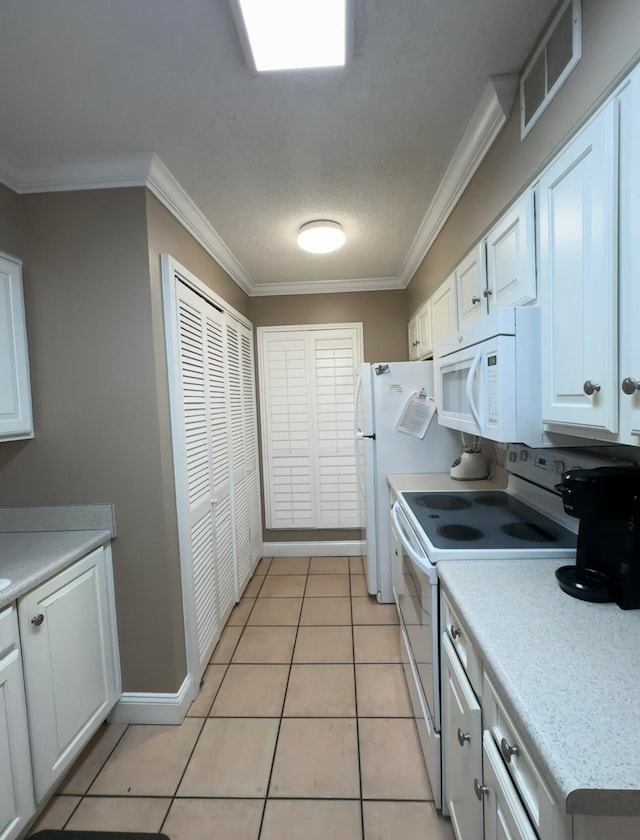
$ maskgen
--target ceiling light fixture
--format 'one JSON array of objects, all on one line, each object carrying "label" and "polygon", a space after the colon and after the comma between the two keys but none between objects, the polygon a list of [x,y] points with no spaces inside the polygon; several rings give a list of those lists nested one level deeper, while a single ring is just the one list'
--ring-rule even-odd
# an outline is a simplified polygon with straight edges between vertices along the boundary
[{"label": "ceiling light fixture", "polygon": [[346,237],[341,225],[335,221],[325,220],[316,220],[304,224],[300,227],[297,239],[298,246],[306,251],[317,254],[329,253],[339,249],[345,243]]},{"label": "ceiling light fixture", "polygon": [[267,71],[342,66],[346,63],[347,13],[346,0],[244,0],[230,0],[247,60],[254,65],[258,72]]}]

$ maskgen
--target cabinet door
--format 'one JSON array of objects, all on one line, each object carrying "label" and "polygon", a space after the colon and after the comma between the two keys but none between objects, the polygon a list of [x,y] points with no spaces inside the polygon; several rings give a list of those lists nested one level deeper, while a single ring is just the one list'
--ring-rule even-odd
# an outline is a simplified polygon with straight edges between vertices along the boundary
[{"label": "cabinet door", "polygon": [[485,730],[483,737],[484,795],[484,840],[537,840],[537,836],[522,805],[490,733]]},{"label": "cabinet door", "polygon": [[9,440],[33,437],[33,431],[29,368],[25,317],[20,263],[0,255],[0,440]]},{"label": "cabinet door", "polygon": [[68,767],[117,701],[116,656],[114,646],[114,628],[107,576],[106,548],[101,547],[22,598],[18,603],[19,619],[24,665],[36,798],[39,803]]},{"label": "cabinet door", "polygon": [[430,298],[431,316],[431,341],[434,354],[437,353],[438,344],[444,339],[449,337],[457,331],[458,327],[457,303],[456,294],[455,275],[451,275],[441,285]]},{"label": "cabinet door", "polygon": [[418,316],[416,315],[409,321],[408,328],[409,361],[417,360],[419,356],[419,344],[420,344],[418,336]]},{"label": "cabinet door", "polygon": [[534,301],[536,297],[534,235],[533,192],[529,189],[505,214],[489,232],[486,239],[487,267],[487,293],[489,297],[489,312],[500,307],[522,305]]},{"label": "cabinet door", "polygon": [[486,269],[483,243],[474,248],[465,258],[457,268],[455,272],[457,293],[458,315],[458,329],[462,329],[487,314],[487,300],[484,294],[486,283]]},{"label": "cabinet door", "polygon": [[418,359],[424,359],[432,355],[433,350],[431,320],[431,313],[430,302],[426,301],[417,313],[418,335]]},{"label": "cabinet door", "polygon": [[483,840],[483,807],[474,790],[474,779],[482,779],[482,745],[481,710],[474,693],[447,635],[442,635],[442,685],[443,717],[442,740],[444,772],[444,793],[443,800],[450,816],[457,840]]},{"label": "cabinet door", "polygon": [[[1,625],[11,622],[16,644],[0,656],[0,840],[12,840],[21,834],[35,810],[30,759],[30,752],[21,660],[18,645],[18,632],[14,609],[11,607],[0,615]],[[2,630],[0,632],[0,650],[4,647]]]},{"label": "cabinet door", "polygon": [[637,140],[640,135],[640,73],[637,69],[631,76],[620,97],[620,216],[619,220],[620,240],[620,365],[618,382],[620,406],[620,442],[635,445],[640,444],[640,331],[638,320],[640,309],[640,238],[637,231],[637,221],[640,217],[640,151]]},{"label": "cabinet door", "polygon": [[575,425],[614,432],[618,430],[618,389],[617,234],[617,103],[613,102],[570,143],[542,176],[539,185],[540,209],[540,292],[542,299],[542,342],[543,420],[558,424]]}]

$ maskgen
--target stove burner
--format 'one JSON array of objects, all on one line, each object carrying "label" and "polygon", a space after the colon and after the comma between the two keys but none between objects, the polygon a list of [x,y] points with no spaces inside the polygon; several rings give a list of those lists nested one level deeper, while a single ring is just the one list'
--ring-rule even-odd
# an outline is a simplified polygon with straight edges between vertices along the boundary
[{"label": "stove burner", "polygon": [[470,508],[471,502],[457,495],[440,493],[432,493],[419,496],[416,500],[417,504],[421,506],[437,510],[460,510]]},{"label": "stove burner", "polygon": [[552,534],[539,526],[531,523],[523,522],[514,522],[504,524],[500,526],[502,532],[511,537],[521,540],[531,542],[558,542],[557,538]]},{"label": "stove burner", "polygon": [[509,504],[509,499],[504,495],[495,494],[497,495],[485,495],[476,497],[475,502],[480,505],[491,507],[507,507]]},{"label": "stove burner", "polygon": [[448,525],[443,525],[437,528],[437,533],[441,536],[448,539],[460,541],[474,541],[482,538],[485,534],[480,530],[470,526],[458,524],[450,524]]}]

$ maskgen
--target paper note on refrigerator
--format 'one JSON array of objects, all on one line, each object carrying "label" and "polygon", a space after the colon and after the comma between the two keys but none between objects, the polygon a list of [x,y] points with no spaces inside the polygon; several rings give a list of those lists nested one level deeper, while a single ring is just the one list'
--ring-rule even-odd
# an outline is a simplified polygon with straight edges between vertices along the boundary
[{"label": "paper note on refrigerator", "polygon": [[428,396],[423,388],[420,392],[413,392],[407,401],[396,425],[397,431],[422,439],[426,432],[436,411],[436,402],[434,398]]}]

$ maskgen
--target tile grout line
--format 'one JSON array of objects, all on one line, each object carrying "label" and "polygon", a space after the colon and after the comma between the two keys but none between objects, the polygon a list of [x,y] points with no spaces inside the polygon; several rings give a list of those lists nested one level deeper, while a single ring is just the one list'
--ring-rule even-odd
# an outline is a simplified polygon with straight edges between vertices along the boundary
[{"label": "tile grout line", "polygon": [[[79,800],[69,816],[63,824],[63,830],[64,830],[85,799],[89,794],[90,789],[103,769],[130,726],[127,724],[119,737],[111,749],[95,774],[89,783],[84,793],[79,795]],[[59,795],[78,795],[76,794],[58,794],[56,789],[54,796]],[[49,807],[49,802],[43,812]],[[70,773],[74,765],[69,770]],[[54,797],[51,797],[50,803]]]},{"label": "tile grout line", "polygon": [[[269,797],[275,762],[284,715],[284,710],[286,702],[293,664],[293,660],[300,626],[300,621],[302,613],[302,603],[301,603],[299,616],[292,648],[291,649],[289,668],[282,702],[281,711],[276,736],[269,774],[266,787],[263,808],[258,833],[256,840],[260,840],[262,833]],[[304,600],[309,575],[310,561],[310,557],[309,560],[302,598]]]},{"label": "tile grout line", "polygon": [[[360,730],[358,710],[357,676],[355,646],[355,637],[353,621],[353,602],[351,592],[351,574],[349,574],[350,607],[351,617],[351,630],[352,642],[353,664],[354,696],[357,748],[359,782],[360,794],[360,812],[361,834],[363,840],[365,839],[363,788],[362,775],[362,766],[360,742]],[[348,560],[348,567],[350,573],[350,557]]]}]

